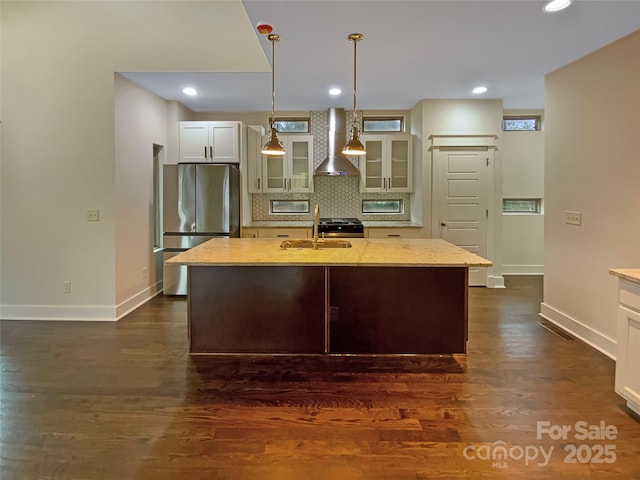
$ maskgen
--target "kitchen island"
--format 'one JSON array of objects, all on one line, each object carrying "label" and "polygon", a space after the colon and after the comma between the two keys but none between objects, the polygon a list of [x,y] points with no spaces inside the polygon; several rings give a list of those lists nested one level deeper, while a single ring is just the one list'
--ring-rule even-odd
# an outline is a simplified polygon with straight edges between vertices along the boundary
[{"label": "kitchen island", "polygon": [[190,354],[216,353],[399,354],[406,353],[437,354],[466,353],[468,305],[468,267],[491,267],[491,262],[440,239],[349,239],[350,248],[327,248],[319,241],[320,248],[295,248],[295,242],[283,250],[281,239],[257,239],[233,238],[211,240],[171,259],[167,263],[188,265],[188,322]]}]

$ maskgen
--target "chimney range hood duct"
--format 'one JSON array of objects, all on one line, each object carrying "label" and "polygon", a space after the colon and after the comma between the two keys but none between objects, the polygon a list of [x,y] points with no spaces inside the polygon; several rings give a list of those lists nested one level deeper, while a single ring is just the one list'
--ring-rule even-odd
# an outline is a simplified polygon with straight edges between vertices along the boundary
[{"label": "chimney range hood duct", "polygon": [[342,147],[346,141],[346,114],[343,108],[330,108],[328,111],[328,156],[315,170],[314,175],[321,176],[360,175],[359,171],[348,158],[341,155],[341,151]]}]

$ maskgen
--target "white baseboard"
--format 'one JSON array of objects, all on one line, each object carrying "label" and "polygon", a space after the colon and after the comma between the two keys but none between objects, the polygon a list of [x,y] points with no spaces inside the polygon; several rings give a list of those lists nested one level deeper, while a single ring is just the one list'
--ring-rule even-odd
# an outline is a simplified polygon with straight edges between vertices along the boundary
[{"label": "white baseboard", "polygon": [[541,303],[541,309],[540,316],[553,323],[564,330],[614,360],[616,359],[616,351],[617,345],[616,341],[608,337],[579,321],[561,312],[548,304]]},{"label": "white baseboard", "polygon": [[116,308],[112,306],[86,305],[77,306],[71,305],[2,305],[0,308],[0,318],[3,320],[27,320],[50,321],[116,321],[115,315]]},{"label": "white baseboard", "polygon": [[159,281],[145,289],[116,306],[116,315],[115,320],[119,320],[160,293],[162,292],[163,282]]},{"label": "white baseboard", "polygon": [[544,275],[544,265],[503,265],[503,275]]},{"label": "white baseboard", "polygon": [[495,276],[489,275],[487,278],[487,287],[490,288],[506,288],[505,283],[504,277],[502,276]]},{"label": "white baseboard", "polygon": [[116,306],[96,305],[84,305],[80,306],[66,305],[0,305],[0,320],[27,320],[50,321],[117,321],[136,308],[145,303],[162,291],[162,282],[158,282],[133,296]]}]

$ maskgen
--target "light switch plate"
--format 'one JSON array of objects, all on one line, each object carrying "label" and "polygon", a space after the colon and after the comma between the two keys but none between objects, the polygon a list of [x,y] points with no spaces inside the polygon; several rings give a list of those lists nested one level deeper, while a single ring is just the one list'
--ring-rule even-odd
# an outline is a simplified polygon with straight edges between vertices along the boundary
[{"label": "light switch plate", "polygon": [[581,224],[581,212],[569,211],[565,211],[565,224],[580,226]]}]

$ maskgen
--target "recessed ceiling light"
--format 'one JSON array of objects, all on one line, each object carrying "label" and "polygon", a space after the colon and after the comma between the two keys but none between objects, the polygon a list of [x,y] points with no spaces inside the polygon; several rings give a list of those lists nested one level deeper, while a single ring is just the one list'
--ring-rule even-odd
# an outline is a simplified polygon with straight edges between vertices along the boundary
[{"label": "recessed ceiling light", "polygon": [[551,13],[559,11],[564,9],[570,6],[573,0],[552,0],[547,3],[543,8],[543,12]]},{"label": "recessed ceiling light", "polygon": [[338,88],[332,88],[329,90],[329,94],[335,96],[340,95],[342,92],[342,90]]},{"label": "recessed ceiling light", "polygon": [[487,87],[481,86],[474,88],[472,91],[473,94],[481,94],[486,92],[487,91]]},{"label": "recessed ceiling light", "polygon": [[193,96],[197,95],[197,90],[191,87],[187,87],[182,90],[184,94],[189,96]]}]

